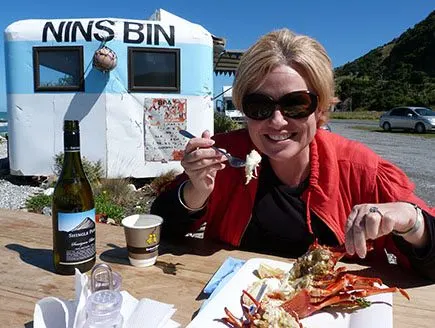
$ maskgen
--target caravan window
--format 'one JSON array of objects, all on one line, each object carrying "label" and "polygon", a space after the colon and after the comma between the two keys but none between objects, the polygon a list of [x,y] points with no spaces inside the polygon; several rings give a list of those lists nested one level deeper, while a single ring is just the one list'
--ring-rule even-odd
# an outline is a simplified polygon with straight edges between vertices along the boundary
[{"label": "caravan window", "polygon": [[180,54],[179,49],[153,48],[143,48],[129,47],[129,59],[128,63],[129,67],[129,91],[150,92],[180,92]]},{"label": "caravan window", "polygon": [[54,91],[84,91],[84,82],[83,77],[84,73],[83,68],[83,48],[74,46],[75,47],[34,47],[33,50],[34,72],[34,86],[35,92]]}]

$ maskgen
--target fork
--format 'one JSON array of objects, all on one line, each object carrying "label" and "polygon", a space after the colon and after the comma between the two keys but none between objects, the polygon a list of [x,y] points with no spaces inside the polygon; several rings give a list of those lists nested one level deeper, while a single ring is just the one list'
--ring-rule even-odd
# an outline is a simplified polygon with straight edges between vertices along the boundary
[{"label": "fork", "polygon": [[[261,302],[261,300],[263,297],[266,291],[267,286],[266,282],[263,282],[255,298],[257,300],[255,301]],[[248,308],[246,305],[241,305],[246,307],[248,309],[250,314],[253,315],[258,309],[258,308],[255,304],[251,304]]]},{"label": "fork", "polygon": [[[229,165],[236,168],[240,168],[245,166],[246,165],[246,161],[239,158],[231,155],[230,153],[223,150],[217,147],[213,146],[210,147],[220,152],[226,156],[228,160]],[[196,138],[196,136],[185,130],[179,130],[179,133],[185,137],[190,138]]]}]

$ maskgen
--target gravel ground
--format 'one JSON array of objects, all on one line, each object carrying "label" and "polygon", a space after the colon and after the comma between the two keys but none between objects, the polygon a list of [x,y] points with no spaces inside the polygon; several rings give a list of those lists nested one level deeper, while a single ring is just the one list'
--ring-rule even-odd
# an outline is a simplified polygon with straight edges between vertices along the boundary
[{"label": "gravel ground", "polygon": [[378,154],[401,168],[416,185],[416,194],[431,206],[435,206],[435,176],[434,172],[435,154],[435,138],[425,138],[417,134],[403,134],[395,132],[390,133],[377,131],[371,131],[356,129],[355,126],[368,127],[378,127],[378,121],[357,121],[335,120],[330,123],[332,131],[353,140],[359,141],[364,143]]},{"label": "gravel ground", "polygon": [[[431,138],[424,138],[418,135],[405,135],[397,133],[374,132],[352,128],[356,126],[377,126],[377,122],[369,121],[354,121],[338,120],[329,122],[333,132],[340,134],[350,139],[359,141],[364,143],[384,158],[392,162],[401,168],[410,178],[416,185],[416,194],[424,200],[431,206],[435,206],[435,176],[433,163],[435,163],[435,139]],[[38,187],[33,187],[16,181],[9,176],[5,175],[7,162],[7,151],[6,142],[0,142],[0,208],[13,209],[20,209],[24,208],[25,201],[29,196],[43,191]]]},{"label": "gravel ground", "polygon": [[13,183],[7,180],[8,176],[1,173],[7,171],[5,168],[7,164],[7,146],[6,142],[0,140],[0,208],[11,209],[23,209],[25,204],[26,199],[31,195],[41,192],[44,190],[38,187],[34,187],[27,185],[20,185],[15,182]]}]

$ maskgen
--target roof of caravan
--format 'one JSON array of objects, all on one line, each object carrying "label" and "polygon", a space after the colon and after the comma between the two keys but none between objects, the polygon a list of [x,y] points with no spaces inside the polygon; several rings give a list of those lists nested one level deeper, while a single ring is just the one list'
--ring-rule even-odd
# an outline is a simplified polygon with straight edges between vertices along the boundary
[{"label": "roof of caravan", "polygon": [[[141,30],[137,29],[143,33],[147,33],[147,29],[146,24],[158,24],[165,30],[169,29],[169,26],[175,26],[177,38],[177,43],[205,44],[212,47],[212,40],[211,33],[201,26],[180,18],[174,18],[171,16],[166,16],[159,20],[155,19],[143,20],[120,18],[101,17],[97,18],[76,18],[54,19],[30,19],[17,21],[9,25],[5,30],[5,41],[41,41],[43,31],[47,24],[51,25],[53,30],[61,30],[60,26],[63,25],[63,34],[67,30],[77,29],[77,27],[70,27],[76,25],[81,25],[80,29],[86,30],[87,33],[90,28],[92,35],[98,34],[102,37],[112,36],[113,33],[114,40],[123,40],[124,34],[125,23],[131,23],[136,30],[139,23],[144,26]],[[56,41],[52,34],[48,33],[48,41]],[[84,40],[82,33],[77,33],[77,40]]]},{"label": "roof of caravan", "polygon": [[240,50],[226,50],[220,54],[215,53],[214,60],[214,71],[216,75],[224,75],[228,74],[230,76],[235,73],[238,67],[241,57],[244,52]]},{"label": "roof of caravan", "polygon": [[230,75],[235,74],[239,64],[241,56],[243,55],[244,51],[240,50],[229,50],[225,49],[226,43],[226,39],[222,38],[212,35],[213,39],[214,49],[214,71],[217,76],[221,74],[226,75],[226,74]]}]

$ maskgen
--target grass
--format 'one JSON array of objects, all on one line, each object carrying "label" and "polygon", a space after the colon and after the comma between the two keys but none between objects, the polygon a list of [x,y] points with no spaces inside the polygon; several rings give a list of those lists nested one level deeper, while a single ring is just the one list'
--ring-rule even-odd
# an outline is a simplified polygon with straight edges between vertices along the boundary
[{"label": "grass", "polygon": [[379,127],[367,126],[350,126],[350,128],[358,130],[368,131],[370,132],[387,133],[391,133],[405,135],[410,136],[421,137],[429,139],[435,138],[435,133],[427,133],[421,134],[410,131],[399,130],[395,130],[390,132],[385,131]]},{"label": "grass", "polygon": [[358,120],[378,120],[380,117],[384,112],[370,111],[357,111],[353,112],[331,112],[330,115],[330,119],[340,119],[353,120],[351,119]]}]

